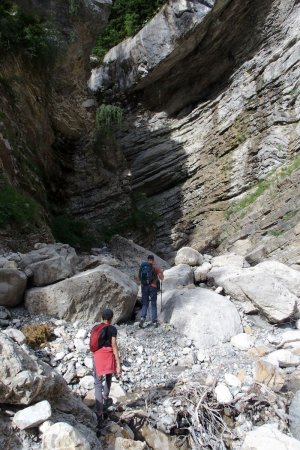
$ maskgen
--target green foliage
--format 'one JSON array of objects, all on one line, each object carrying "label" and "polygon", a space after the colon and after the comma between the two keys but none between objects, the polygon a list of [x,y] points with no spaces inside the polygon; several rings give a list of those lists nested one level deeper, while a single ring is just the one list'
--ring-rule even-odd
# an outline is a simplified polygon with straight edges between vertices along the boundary
[{"label": "green foliage", "polygon": [[282,236],[280,235],[284,234],[285,231],[284,230],[274,229],[269,232],[272,236],[277,237]]},{"label": "green foliage", "polygon": [[134,35],[141,29],[150,18],[152,18],[159,9],[165,2],[165,0],[115,0],[112,5],[109,23],[104,32],[98,39],[96,45],[93,50],[93,54],[97,56],[102,61],[108,50],[126,38]]},{"label": "green foliage", "polygon": [[97,241],[97,237],[95,232],[87,221],[82,219],[81,220],[77,220],[71,217],[64,215],[60,215],[52,218],[51,225],[52,232],[56,240],[60,242],[69,244],[73,247],[83,249],[81,250],[86,250],[90,249],[93,244]]},{"label": "green foliage", "polygon": [[19,192],[12,186],[6,184],[0,188],[0,228],[9,225],[19,228],[24,227],[33,227],[38,226],[40,219],[40,212],[39,205],[31,198],[27,195]]},{"label": "green foliage", "polygon": [[259,197],[264,193],[269,186],[270,186],[271,182],[269,179],[267,179],[259,181],[254,191],[250,194],[245,197],[230,207],[229,207],[225,213],[227,220],[230,216],[230,215],[238,212],[250,205]]},{"label": "green foliage", "polygon": [[292,163],[280,169],[279,173],[279,177],[281,178],[285,178],[290,176],[294,171],[300,168],[300,156],[297,156],[293,159]]},{"label": "green foliage", "polygon": [[51,55],[56,38],[53,27],[50,23],[45,21],[38,17],[23,12],[20,7],[9,1],[3,1],[0,6],[0,54],[6,54],[10,52],[15,53],[19,51],[30,60],[47,60]]},{"label": "green foliage", "polygon": [[123,118],[123,110],[120,106],[102,104],[101,106],[97,108],[96,117],[96,124],[97,130],[105,134],[110,134],[114,126],[120,126],[122,122]]},{"label": "green foliage", "polygon": [[[225,218],[227,219],[233,214],[239,212],[245,208],[250,205],[268,189],[271,185],[280,180],[288,177],[296,170],[300,168],[300,156],[297,155],[292,161],[291,163],[275,171],[270,173],[264,180],[259,181],[254,191],[228,208],[225,212]],[[286,214],[285,221],[289,218]]]},{"label": "green foliage", "polygon": [[51,336],[52,332],[51,328],[49,324],[33,324],[23,327],[22,330],[21,330],[26,338],[26,341],[29,346],[33,348],[37,348],[39,347],[43,344],[47,343]]},{"label": "green foliage", "polygon": [[294,217],[298,212],[297,210],[293,210],[295,211],[290,211],[283,215],[283,220],[288,220]]},{"label": "green foliage", "polygon": [[78,14],[80,9],[81,4],[81,0],[69,0],[69,13],[74,16]]},{"label": "green foliage", "polygon": [[[131,195],[132,207],[129,211],[123,213],[124,217],[122,220],[118,221],[113,225],[102,229],[102,234],[104,239],[107,240],[111,239],[114,235],[118,234],[122,234],[132,230],[133,231],[142,231],[145,233],[149,233],[153,230],[155,226],[155,222],[159,216],[157,212],[153,209],[146,206],[144,202],[147,198],[145,193],[136,192]],[[118,215],[122,215],[121,213]]]}]

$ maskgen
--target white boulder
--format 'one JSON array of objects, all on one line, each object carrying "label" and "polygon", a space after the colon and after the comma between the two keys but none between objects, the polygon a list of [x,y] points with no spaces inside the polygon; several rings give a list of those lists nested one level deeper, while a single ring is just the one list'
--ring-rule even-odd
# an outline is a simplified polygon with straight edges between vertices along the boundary
[{"label": "white boulder", "polygon": [[279,431],[276,424],[265,424],[247,433],[244,442],[242,446],[242,450],[265,450],[269,449],[276,450],[300,450],[300,441],[286,435]]},{"label": "white boulder", "polygon": [[278,367],[283,367],[281,368],[287,367],[298,366],[300,363],[300,357],[285,349],[281,349],[270,353],[266,356],[265,355],[264,360]]},{"label": "white boulder", "polygon": [[225,381],[228,386],[236,388],[240,388],[241,386],[241,382],[239,378],[234,375],[229,373],[225,373]]},{"label": "white boulder", "polygon": [[[170,323],[178,329],[182,333],[194,341],[199,348],[203,349],[207,349],[222,342],[230,341],[231,337],[242,331],[242,327],[239,314],[234,305],[227,299],[207,289],[199,288],[188,289],[188,288],[166,292],[163,296],[163,308],[160,317],[163,321]],[[158,306],[160,310],[160,302]]]},{"label": "white boulder", "polygon": [[230,391],[226,385],[222,383],[220,383],[216,386],[215,391],[215,395],[218,403],[223,404],[228,404],[232,402],[233,401],[233,397]]},{"label": "white boulder", "polygon": [[164,291],[175,289],[182,286],[186,286],[194,282],[193,276],[193,272],[190,266],[186,264],[180,264],[164,271],[164,279],[162,283],[163,292]]},{"label": "white boulder", "polygon": [[207,280],[207,276],[212,266],[211,263],[207,262],[204,262],[201,266],[197,267],[196,268],[194,272],[194,278],[195,282],[202,282]]},{"label": "white boulder", "polygon": [[230,341],[233,346],[240,350],[244,350],[242,351],[248,350],[254,345],[255,339],[254,337],[248,334],[244,333],[239,333],[239,334],[232,337]]},{"label": "white boulder", "polygon": [[110,307],[114,312],[114,321],[127,320],[131,315],[135,304],[138,288],[136,284],[128,276],[117,269],[106,265],[101,265],[94,269],[79,274],[50,286],[39,288],[34,288],[27,291],[25,298],[25,305],[30,312],[36,314],[48,314],[62,319],[71,320],[79,319],[91,322],[95,322],[101,319],[101,313],[104,307]]},{"label": "white boulder", "polygon": [[289,423],[291,432],[294,438],[300,440],[300,391],[297,391],[294,396],[291,402],[289,409]]},{"label": "white boulder", "polygon": [[[91,450],[91,447],[87,439],[75,428],[67,423],[61,422],[57,422],[49,428],[42,436],[42,450],[82,450]],[[101,449],[101,444],[99,444],[99,449]]]},{"label": "white boulder", "polygon": [[18,428],[22,430],[30,428],[36,427],[50,418],[52,413],[51,411],[51,407],[49,402],[45,400],[35,404],[35,405],[25,408],[17,412],[13,418],[13,422]]},{"label": "white boulder", "polygon": [[284,284],[273,275],[264,270],[255,267],[242,269],[240,268],[226,267],[228,268],[213,268],[208,275],[208,279],[213,281],[215,285],[224,287],[226,294],[230,295],[232,299],[239,302],[243,305],[246,312],[251,312],[258,310],[272,323],[279,323],[293,316],[296,312],[298,299],[296,295],[291,292]]},{"label": "white boulder", "polygon": [[224,254],[213,258],[211,262],[213,268],[225,267],[229,267],[242,268],[251,266],[249,264],[244,257],[233,253],[227,253],[229,254]]},{"label": "white boulder", "polygon": [[183,248],[179,249],[175,258],[175,265],[183,264],[187,264],[190,266],[198,266],[202,264],[203,262],[203,256],[196,250],[190,247],[181,247]]}]

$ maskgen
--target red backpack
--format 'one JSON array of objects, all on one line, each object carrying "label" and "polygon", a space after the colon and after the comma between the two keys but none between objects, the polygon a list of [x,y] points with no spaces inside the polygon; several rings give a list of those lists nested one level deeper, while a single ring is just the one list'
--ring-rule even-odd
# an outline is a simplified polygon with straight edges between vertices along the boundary
[{"label": "red backpack", "polygon": [[[90,351],[94,353],[102,347],[106,339],[106,335],[105,338],[101,335],[103,329],[108,327],[108,324],[104,324],[102,323],[93,327],[91,331],[90,338]],[[101,343],[100,338],[102,338],[102,342]],[[105,335],[107,334],[106,332]]]}]

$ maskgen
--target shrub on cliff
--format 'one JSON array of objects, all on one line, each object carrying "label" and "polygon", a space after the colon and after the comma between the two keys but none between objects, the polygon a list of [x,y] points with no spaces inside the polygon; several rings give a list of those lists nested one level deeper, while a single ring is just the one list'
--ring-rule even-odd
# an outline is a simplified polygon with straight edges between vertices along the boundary
[{"label": "shrub on cliff", "polygon": [[4,185],[0,187],[0,227],[4,227],[8,225],[14,226],[16,228],[30,227],[31,228],[37,226],[40,220],[40,209],[38,204],[26,194],[18,192],[14,187],[4,183]]},{"label": "shrub on cliff", "polygon": [[115,0],[112,6],[109,23],[104,32],[98,39],[93,51],[93,53],[102,61],[108,50],[126,38],[134,35],[144,26],[147,21],[155,15],[165,2],[164,0]]},{"label": "shrub on cliff", "polygon": [[37,16],[26,13],[18,6],[10,1],[2,1],[0,7],[0,56],[10,53],[20,53],[30,60],[48,61],[54,47],[56,38],[53,25]]}]

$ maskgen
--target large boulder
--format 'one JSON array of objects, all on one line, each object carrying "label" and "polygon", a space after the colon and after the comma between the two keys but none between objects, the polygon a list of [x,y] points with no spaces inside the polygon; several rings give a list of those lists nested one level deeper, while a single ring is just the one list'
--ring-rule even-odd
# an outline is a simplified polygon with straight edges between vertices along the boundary
[{"label": "large boulder", "polygon": [[[46,430],[42,437],[42,450],[64,450],[68,449],[73,450],[90,450],[91,447],[87,439],[75,428],[69,424],[64,422],[57,422]],[[99,442],[99,450],[102,448]]]},{"label": "large boulder", "polygon": [[300,450],[300,441],[286,435],[279,431],[276,424],[265,424],[247,433],[244,442],[242,446],[242,450],[265,450],[269,449],[276,450]]},{"label": "large boulder", "polygon": [[26,267],[32,270],[33,275],[32,280],[32,284],[35,286],[45,286],[67,278],[72,275],[73,271],[70,263],[63,258],[59,256],[55,256],[51,258],[43,261],[38,261]]},{"label": "large boulder", "polygon": [[44,313],[61,319],[72,320],[76,320],[80,319],[89,322],[95,322],[101,319],[101,313],[104,307],[110,307],[114,312],[114,321],[121,321],[130,318],[136,301],[138,287],[127,275],[115,268],[105,265],[101,265],[94,269],[76,275],[53,285],[40,288],[34,288],[27,291],[25,298],[25,304],[27,308],[31,313],[37,314]]},{"label": "large boulder", "polygon": [[3,306],[13,307],[18,305],[22,301],[26,287],[27,283],[27,277],[23,272],[16,269],[0,269],[0,305]]},{"label": "large boulder", "polygon": [[297,391],[294,396],[291,402],[289,409],[289,421],[290,429],[292,434],[296,439],[300,440],[300,391]]},{"label": "large boulder", "polygon": [[300,303],[300,278],[299,271],[293,269],[285,264],[279,262],[274,260],[267,260],[255,266],[255,270],[262,270],[271,274],[277,278],[281,282],[294,294],[298,297]]},{"label": "large boulder", "polygon": [[194,280],[193,275],[193,271],[189,265],[185,264],[180,264],[169,269],[164,271],[164,279],[162,285],[163,291],[175,289],[179,286],[186,286],[193,283]]},{"label": "large boulder", "polygon": [[236,301],[241,302],[245,312],[253,312],[258,309],[271,323],[279,323],[293,316],[297,310],[298,298],[277,278],[266,270],[259,267],[242,269],[230,266],[226,268],[222,267],[213,269],[208,273],[208,279],[214,282],[215,285],[222,286],[227,294],[228,294]]},{"label": "large boulder", "polygon": [[192,266],[198,266],[202,264],[203,262],[203,256],[196,250],[190,247],[181,247],[183,248],[179,249],[176,255],[175,260],[175,264],[177,265],[182,264],[186,264]]},{"label": "large boulder", "polygon": [[239,268],[249,267],[250,266],[243,256],[234,254],[235,253],[228,253],[213,258],[211,262],[213,268],[222,267],[227,267],[229,266]]},{"label": "large boulder", "polygon": [[60,395],[67,389],[66,384],[61,375],[51,369],[50,366],[39,360],[29,351],[14,342],[2,332],[0,332],[0,403],[19,404],[27,405],[35,401],[53,398]]},{"label": "large boulder", "polygon": [[163,309],[160,313],[160,318],[172,324],[182,333],[194,341],[199,348],[207,349],[222,342],[227,342],[235,335],[242,331],[242,327],[239,314],[234,305],[226,298],[207,289],[197,288],[190,289],[186,288],[179,290],[167,291],[163,296]]},{"label": "large boulder", "polygon": [[76,265],[78,262],[78,258],[75,249],[66,244],[37,244],[38,248],[26,254],[19,254],[16,262],[20,268],[32,274],[32,284],[35,286],[43,286],[51,284],[69,277],[75,273]]}]

